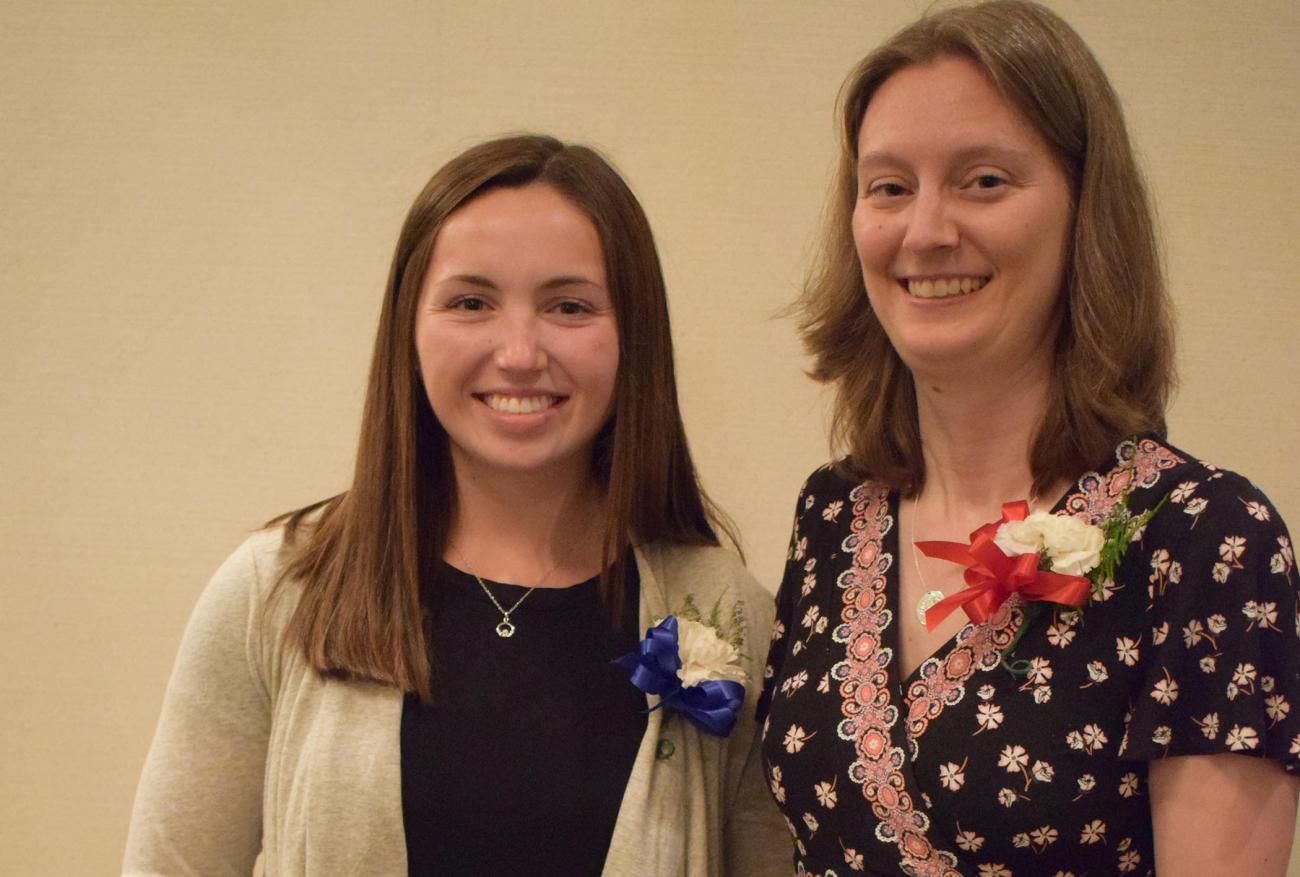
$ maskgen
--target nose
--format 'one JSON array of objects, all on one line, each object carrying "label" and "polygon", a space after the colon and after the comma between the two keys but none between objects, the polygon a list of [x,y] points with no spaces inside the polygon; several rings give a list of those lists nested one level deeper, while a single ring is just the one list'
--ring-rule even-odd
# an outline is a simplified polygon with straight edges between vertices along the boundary
[{"label": "nose", "polygon": [[906,232],[903,242],[904,248],[916,253],[953,248],[959,243],[960,237],[957,225],[952,215],[952,206],[949,199],[941,188],[932,187],[918,193],[910,207]]},{"label": "nose", "polygon": [[497,341],[494,357],[495,365],[504,372],[522,374],[533,373],[545,368],[547,361],[542,335],[542,328],[534,314],[512,316],[503,321],[502,334]]}]

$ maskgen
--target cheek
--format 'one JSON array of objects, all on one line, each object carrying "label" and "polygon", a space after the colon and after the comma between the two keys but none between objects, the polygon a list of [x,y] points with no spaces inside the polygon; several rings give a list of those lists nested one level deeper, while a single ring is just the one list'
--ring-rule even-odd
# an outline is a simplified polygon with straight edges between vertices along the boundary
[{"label": "cheek", "polygon": [[414,343],[418,370],[428,389],[429,380],[434,371],[433,366],[433,353],[435,349],[430,340],[429,333],[417,325],[414,339]]},{"label": "cheek", "polygon": [[1065,263],[1070,251],[1073,222],[1073,207],[1065,181],[1060,179],[1053,185],[1045,186],[1035,209],[1017,228],[1024,252],[1021,254],[1039,281],[1050,287],[1054,298],[1065,274]]},{"label": "cheek", "polygon": [[594,345],[590,358],[594,375],[600,379],[602,383],[606,385],[611,393],[616,383],[620,361],[620,354],[618,340],[615,333],[611,333],[610,337],[601,339]]},{"label": "cheek", "polygon": [[1060,291],[1065,272],[1065,264],[1069,248],[1066,231],[1046,216],[1043,223],[1036,227],[1031,225],[1025,228],[1021,237],[1021,256],[1026,266],[1026,272],[1035,284],[1043,289],[1045,297],[1054,301]]},{"label": "cheek", "polygon": [[415,338],[417,363],[426,394],[430,399],[443,398],[455,392],[464,378],[468,365],[473,359],[467,339],[453,332],[440,331],[438,326],[417,327]]},{"label": "cheek", "polygon": [[887,274],[897,248],[889,224],[879,216],[859,207],[853,215],[852,228],[854,244],[864,276]]},{"label": "cheek", "polygon": [[620,363],[620,352],[616,329],[590,339],[584,353],[583,358],[585,375],[589,386],[594,393],[608,397],[605,403],[606,414],[612,413]]},{"label": "cheek", "polygon": [[871,308],[879,315],[887,300],[888,285],[893,281],[890,272],[892,255],[887,244],[887,228],[878,217],[865,217],[861,211],[855,213],[853,227],[854,243],[858,258],[863,283]]}]

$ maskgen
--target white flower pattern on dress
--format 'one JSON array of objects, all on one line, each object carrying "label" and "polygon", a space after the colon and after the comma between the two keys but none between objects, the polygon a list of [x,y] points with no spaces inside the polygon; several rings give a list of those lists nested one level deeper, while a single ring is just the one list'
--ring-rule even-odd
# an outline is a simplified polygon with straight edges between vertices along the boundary
[{"label": "white flower pattern on dress", "polygon": [[964,760],[961,766],[951,761],[939,767],[940,782],[943,788],[953,791],[959,791],[963,785],[965,780],[964,772],[966,763]]},{"label": "white flower pattern on dress", "polygon": [[[1170,755],[1237,752],[1280,760],[1290,773],[1300,772],[1300,718],[1292,707],[1300,688],[1286,656],[1300,651],[1293,542],[1272,505],[1244,479],[1188,459],[1151,438],[1120,445],[1114,470],[1086,475],[1056,512],[1098,522],[1125,492],[1135,515],[1168,494],[1169,507],[1151,519],[1112,578],[1098,584],[1083,611],[1051,611],[1027,631],[1016,652],[1029,663],[1029,673],[1016,678],[997,667],[993,639],[1015,626],[1016,610],[983,626],[970,625],[905,680],[896,675],[896,580],[899,555],[896,497],[869,485],[852,484],[827,469],[812,476],[801,499],[778,609],[782,630],[773,646],[764,702],[769,783],[796,836],[796,871],[821,877],[861,873],[972,874],[1016,877],[1151,873],[1153,860],[1145,761]],[[868,631],[858,620],[868,611],[884,621]]]},{"label": "white flower pattern on dress", "polygon": [[835,777],[830,781],[825,781],[818,783],[814,786],[814,792],[819,803],[826,809],[834,809],[837,802],[837,793],[835,787],[839,777]]}]

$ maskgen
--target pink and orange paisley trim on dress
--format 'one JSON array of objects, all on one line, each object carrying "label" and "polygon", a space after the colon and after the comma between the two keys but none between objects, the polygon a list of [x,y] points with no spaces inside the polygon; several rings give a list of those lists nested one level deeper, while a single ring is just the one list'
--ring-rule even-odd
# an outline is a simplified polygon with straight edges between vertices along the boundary
[{"label": "pink and orange paisley trim on dress", "polygon": [[1021,621],[1020,598],[1014,595],[983,625],[968,624],[959,631],[952,647],[945,655],[928,658],[918,669],[918,676],[908,686],[904,699],[907,716],[908,739],[913,749],[912,758],[916,756],[917,741],[924,733],[929,723],[938,717],[947,706],[956,705],[964,698],[966,683],[977,670],[988,671],[998,665],[1002,651],[1010,644]]},{"label": "pink and orange paisley trim on dress", "polygon": [[918,877],[961,877],[954,854],[935,849],[927,836],[931,821],[925,812],[916,808],[902,772],[907,758],[902,748],[893,744],[891,730],[899,719],[898,707],[892,700],[889,671],[893,658],[892,650],[884,645],[884,632],[893,622],[893,614],[886,604],[886,577],[894,558],[883,550],[884,537],[894,526],[886,490],[862,484],[850,493],[853,517],[850,534],[841,545],[854,559],[837,581],[843,603],[841,622],[832,634],[836,642],[846,645],[846,658],[832,667],[831,677],[839,683],[842,718],[836,730],[840,738],[854,744],[856,756],[848,771],[849,778],[860,786],[878,822],[875,833],[878,840],[897,845],[904,866]]}]

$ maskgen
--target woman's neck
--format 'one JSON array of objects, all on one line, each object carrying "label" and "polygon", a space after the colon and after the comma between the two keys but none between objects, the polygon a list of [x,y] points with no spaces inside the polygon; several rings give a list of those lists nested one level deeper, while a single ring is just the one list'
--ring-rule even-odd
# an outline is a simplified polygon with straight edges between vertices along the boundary
[{"label": "woman's neck", "polygon": [[[1003,502],[1030,498],[1033,476],[1030,464],[1031,445],[1046,408],[1049,390],[1049,365],[1028,366],[995,376],[984,373],[931,377],[915,376],[919,424],[926,470],[925,485],[918,500],[923,499],[931,519],[964,528],[972,518],[994,519]],[[1056,496],[1042,496],[1038,501],[1052,502]]]},{"label": "woman's neck", "polygon": [[528,473],[487,471],[461,460],[455,462],[457,492],[455,519],[443,560],[488,580],[548,587],[567,586],[591,577],[602,569],[603,529],[603,494],[588,466]]}]

